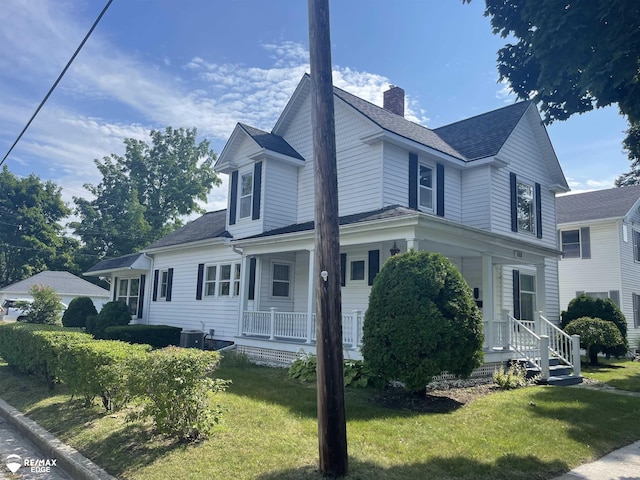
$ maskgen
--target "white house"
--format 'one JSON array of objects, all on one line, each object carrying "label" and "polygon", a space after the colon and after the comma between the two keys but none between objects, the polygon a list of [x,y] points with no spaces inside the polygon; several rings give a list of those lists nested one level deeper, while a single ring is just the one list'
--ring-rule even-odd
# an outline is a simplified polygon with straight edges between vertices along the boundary
[{"label": "white house", "polygon": [[599,298],[610,298],[619,306],[626,318],[628,327],[627,334],[631,349],[640,349],[640,253],[640,185],[636,185],[564,196],[557,198],[559,240],[564,255],[559,263],[560,293],[560,302],[562,309],[566,309],[570,300],[582,293]]},{"label": "white house", "polygon": [[[522,102],[432,130],[404,119],[404,90],[394,86],[384,94],[384,109],[334,87],[341,250],[343,334],[347,355],[358,358],[363,318],[373,280],[386,259],[394,253],[414,249],[437,251],[451,258],[471,287],[484,316],[486,362],[505,360],[515,349],[523,350],[510,332],[524,332],[525,325],[542,334],[540,322],[558,323],[559,315],[556,227],[556,194],[569,189],[535,105]],[[310,77],[305,75],[270,133],[238,123],[216,163],[217,171],[229,175],[228,209],[207,214],[128,258],[150,263],[139,268],[118,265],[119,259],[102,262],[86,273],[111,278],[113,297],[128,301],[140,323],[179,325],[188,329],[215,330],[215,338],[233,341],[246,354],[272,361],[290,361],[301,347],[313,353],[315,345],[313,282],[320,273],[314,271],[314,222],[313,153],[311,128]],[[516,326],[517,319],[531,323]]]}]

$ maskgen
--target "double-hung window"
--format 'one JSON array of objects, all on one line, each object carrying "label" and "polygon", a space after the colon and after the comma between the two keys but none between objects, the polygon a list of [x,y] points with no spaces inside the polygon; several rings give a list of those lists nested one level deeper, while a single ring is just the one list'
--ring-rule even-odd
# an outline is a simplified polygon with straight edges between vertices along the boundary
[{"label": "double-hung window", "polygon": [[272,263],[272,297],[290,298],[291,274],[291,264],[276,263]]},{"label": "double-hung window", "polygon": [[536,307],[536,277],[532,275],[520,274],[520,320],[535,320],[534,313]]},{"label": "double-hung window", "polygon": [[518,179],[517,184],[517,225],[518,231],[523,231],[533,233],[535,232],[535,211],[534,186]]},{"label": "double-hung window", "polygon": [[125,303],[128,307],[131,315],[137,315],[138,303],[139,298],[140,280],[139,278],[134,278],[130,279],[119,279],[118,284],[118,301]]},{"label": "double-hung window", "polygon": [[433,210],[433,169],[427,165],[419,164],[419,176],[418,180],[419,184],[418,192],[419,198],[419,207],[423,209]]},{"label": "double-hung window", "polygon": [[636,262],[640,262],[640,231],[633,230],[633,243],[634,259]]},{"label": "double-hung window", "polygon": [[253,173],[249,172],[241,176],[240,193],[240,212],[239,217],[242,218],[250,217],[252,213],[253,193]]},{"label": "double-hung window", "polygon": [[206,272],[204,282],[204,296],[211,297],[215,296],[216,286],[217,265],[211,265],[206,267]]},{"label": "double-hung window", "polygon": [[563,254],[563,258],[581,258],[586,259],[591,257],[590,234],[590,227],[583,227],[579,229],[561,231],[561,247]]},{"label": "double-hung window", "polygon": [[218,296],[230,296],[231,292],[231,276],[232,264],[224,264],[220,266],[219,287]]},{"label": "double-hung window", "polygon": [[160,298],[165,298],[167,297],[168,287],[168,279],[169,277],[168,270],[165,270],[161,271],[160,292]]}]

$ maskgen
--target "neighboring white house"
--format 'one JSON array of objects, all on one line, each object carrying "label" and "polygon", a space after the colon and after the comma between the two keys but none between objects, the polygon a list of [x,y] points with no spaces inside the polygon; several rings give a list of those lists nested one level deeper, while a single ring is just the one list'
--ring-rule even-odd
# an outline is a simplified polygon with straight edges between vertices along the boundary
[{"label": "neighboring white house", "polygon": [[557,199],[559,241],[564,253],[559,265],[560,291],[560,304],[563,310],[567,308],[569,302],[579,294],[584,293],[596,298],[611,298],[621,309],[627,320],[628,330],[627,334],[631,348],[640,349],[640,254],[640,185],[636,185],[562,196]]},{"label": "neighboring white house", "polygon": [[32,298],[30,291],[31,287],[35,285],[43,285],[48,286],[54,289],[60,297],[62,302],[67,305],[75,298],[81,296],[90,297],[99,312],[103,304],[109,301],[109,291],[72,274],[66,271],[44,271],[18,282],[0,289],[0,303],[7,298],[16,298],[25,299]]},{"label": "neighboring white house", "polygon": [[[522,102],[432,130],[404,119],[404,90],[394,87],[385,93],[384,109],[340,89],[334,88],[341,249],[343,336],[348,355],[358,358],[363,318],[373,280],[389,255],[411,249],[441,252],[454,262],[472,289],[484,316],[486,362],[506,359],[513,317],[533,322],[538,313],[557,324],[559,315],[556,226],[556,193],[570,190],[534,103]],[[234,341],[242,352],[268,360],[291,361],[300,347],[315,352],[313,283],[320,273],[314,270],[314,177],[309,76],[305,75],[270,133],[238,123],[218,159],[215,169],[229,176],[228,209],[207,214],[123,261],[116,259],[99,263],[85,274],[111,278],[112,297],[128,302],[138,322],[176,325],[188,329],[215,330],[215,338]],[[132,260],[149,262],[149,267],[130,268]]]}]

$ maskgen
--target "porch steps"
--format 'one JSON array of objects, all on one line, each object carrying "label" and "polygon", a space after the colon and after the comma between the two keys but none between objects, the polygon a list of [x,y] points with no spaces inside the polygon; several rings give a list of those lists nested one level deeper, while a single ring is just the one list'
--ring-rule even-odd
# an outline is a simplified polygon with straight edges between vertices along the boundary
[{"label": "porch steps", "polygon": [[[572,366],[562,363],[556,358],[549,358],[549,378],[546,380],[539,380],[538,383],[541,384],[556,386],[567,386],[579,384],[583,382],[583,377],[580,375],[575,376],[572,372]],[[532,378],[540,374],[540,370],[534,363],[527,361],[521,361],[525,364],[527,373],[527,378]]]}]

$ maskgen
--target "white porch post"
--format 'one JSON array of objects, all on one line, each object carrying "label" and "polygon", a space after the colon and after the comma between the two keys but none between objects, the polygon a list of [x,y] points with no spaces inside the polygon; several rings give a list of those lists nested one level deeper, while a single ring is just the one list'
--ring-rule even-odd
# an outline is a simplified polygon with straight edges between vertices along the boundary
[{"label": "white porch post", "polygon": [[270,340],[274,340],[275,322],[275,312],[277,308],[275,307],[270,307],[270,333],[269,331],[270,336],[269,338]]},{"label": "white porch post", "polygon": [[242,335],[244,317],[244,313],[247,309],[248,297],[248,289],[246,288],[248,264],[248,256],[243,255],[241,259],[240,281],[239,300],[239,311],[238,332],[238,336]]},{"label": "white porch post", "polygon": [[549,380],[549,337],[543,334],[540,338],[540,364],[542,379],[545,380]]},{"label": "white porch post", "polygon": [[572,347],[572,353],[573,359],[572,357],[573,370],[574,376],[581,376],[581,368],[580,345],[580,335],[571,335]]},{"label": "white porch post", "polygon": [[482,293],[481,297],[482,301],[482,311],[483,319],[487,325],[486,331],[484,332],[488,348],[491,349],[494,347],[494,326],[495,322],[494,299],[494,290],[493,273],[492,256],[488,254],[483,254],[482,259]]},{"label": "white porch post", "polygon": [[547,314],[546,313],[546,287],[545,268],[545,264],[544,263],[536,265],[536,300],[537,306],[536,310],[543,315]]},{"label": "white porch post", "polygon": [[309,344],[312,342],[312,335],[314,326],[313,315],[315,308],[315,278],[314,274],[315,268],[315,249],[309,249],[308,280],[307,307],[307,322],[306,343]]}]

